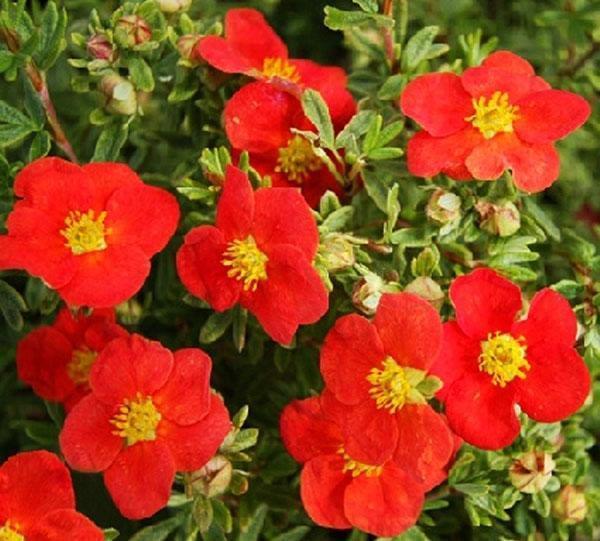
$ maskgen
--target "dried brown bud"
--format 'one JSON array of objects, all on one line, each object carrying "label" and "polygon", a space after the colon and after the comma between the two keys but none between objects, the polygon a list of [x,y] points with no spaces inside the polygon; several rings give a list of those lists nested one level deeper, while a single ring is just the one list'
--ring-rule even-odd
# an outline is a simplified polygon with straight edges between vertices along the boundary
[{"label": "dried brown bud", "polygon": [[193,474],[193,486],[195,490],[207,497],[213,497],[224,493],[228,488],[230,484],[233,470],[231,462],[222,455],[216,455],[202,468]]},{"label": "dried brown bud", "polygon": [[331,272],[336,272],[352,267],[355,262],[354,247],[347,235],[336,233],[330,233],[325,236],[320,247],[320,253],[326,269]]},{"label": "dried brown bud", "polygon": [[424,276],[420,276],[416,278],[405,287],[404,291],[417,295],[430,303],[435,308],[439,311],[444,301],[444,292],[437,282],[435,282],[432,278]]},{"label": "dried brown bud", "polygon": [[116,74],[112,74],[104,76],[100,82],[99,88],[106,98],[105,106],[108,111],[115,114],[126,115],[133,115],[137,110],[137,97],[133,85],[126,79]]},{"label": "dried brown bud", "polygon": [[502,237],[507,237],[517,232],[521,226],[520,214],[516,206],[511,202],[506,202],[495,204],[481,200],[476,203],[475,207],[481,218],[480,227],[492,234]]},{"label": "dried brown bud", "polygon": [[509,468],[509,476],[512,483],[515,488],[524,493],[532,494],[543,490],[551,478],[555,463],[550,454],[542,451],[529,451],[518,456]]},{"label": "dried brown bud", "polygon": [[552,511],[555,516],[564,523],[568,525],[572,525],[581,522],[586,518],[587,512],[587,504],[584,492],[582,488],[569,485],[563,487],[552,502]]},{"label": "dried brown bud", "polygon": [[461,213],[461,201],[459,197],[453,193],[440,189],[436,189],[431,196],[426,207],[426,215],[433,221],[443,225],[457,221],[460,217]]}]

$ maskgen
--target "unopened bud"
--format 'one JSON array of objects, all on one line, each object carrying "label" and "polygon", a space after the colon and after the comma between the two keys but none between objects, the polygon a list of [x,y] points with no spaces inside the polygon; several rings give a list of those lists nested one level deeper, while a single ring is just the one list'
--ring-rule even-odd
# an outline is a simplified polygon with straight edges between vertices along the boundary
[{"label": "unopened bud", "polygon": [[125,15],[118,20],[115,27],[115,38],[119,44],[125,47],[133,47],[149,41],[152,36],[152,30],[148,23],[141,17],[137,15]]},{"label": "unopened bud", "polygon": [[134,325],[138,324],[142,317],[144,311],[141,304],[133,298],[120,304],[116,307],[116,311],[119,321],[126,325]]},{"label": "unopened bud", "polygon": [[426,276],[420,276],[416,278],[405,287],[404,291],[410,293],[417,295],[425,300],[438,310],[441,308],[444,301],[444,293],[440,285],[431,278]]},{"label": "unopened bud", "polygon": [[552,511],[555,516],[564,523],[568,525],[572,525],[580,522],[584,520],[587,514],[587,504],[584,492],[582,488],[577,487],[570,485],[563,487],[552,502]]},{"label": "unopened bud", "polygon": [[512,485],[523,493],[532,494],[539,492],[543,490],[552,477],[552,473],[556,465],[550,454],[542,451],[529,451],[518,456],[509,468],[509,475]]},{"label": "unopened bud", "polygon": [[506,202],[495,204],[481,200],[476,203],[475,208],[481,217],[480,226],[483,229],[494,235],[505,237],[512,235],[518,231],[521,225],[520,214],[516,206],[511,202]]},{"label": "unopened bud", "polygon": [[443,225],[457,221],[460,217],[461,213],[461,199],[453,193],[440,189],[436,189],[431,196],[426,207],[426,215],[433,221]]},{"label": "unopened bud", "polygon": [[354,253],[354,247],[347,235],[336,233],[330,233],[325,236],[320,247],[320,253],[326,269],[331,272],[337,272],[352,267],[356,261]]},{"label": "unopened bud", "polygon": [[365,314],[370,316],[375,314],[381,297],[385,292],[397,292],[399,288],[395,285],[387,282],[375,273],[369,271],[365,271],[362,277],[355,283],[352,294],[352,302],[356,308]]},{"label": "unopened bud", "polygon": [[106,98],[105,106],[108,111],[115,114],[126,115],[133,115],[137,110],[137,97],[133,85],[126,79],[116,74],[113,74],[104,76],[100,82],[100,89]]},{"label": "unopened bud", "polygon": [[105,60],[111,62],[115,59],[115,50],[113,45],[104,34],[96,34],[87,41],[87,50],[89,55],[93,58],[99,60]]},{"label": "unopened bud", "polygon": [[200,62],[201,58],[198,54],[197,49],[197,45],[200,39],[200,36],[193,34],[185,34],[180,37],[177,42],[177,48],[181,58],[195,64]]},{"label": "unopened bud", "polygon": [[187,10],[190,6],[193,0],[158,0],[159,7],[162,12],[169,14]]},{"label": "unopened bud", "polygon": [[193,486],[196,491],[209,498],[222,494],[227,490],[230,484],[233,470],[231,462],[221,455],[216,455],[202,468],[196,472],[193,477]]}]

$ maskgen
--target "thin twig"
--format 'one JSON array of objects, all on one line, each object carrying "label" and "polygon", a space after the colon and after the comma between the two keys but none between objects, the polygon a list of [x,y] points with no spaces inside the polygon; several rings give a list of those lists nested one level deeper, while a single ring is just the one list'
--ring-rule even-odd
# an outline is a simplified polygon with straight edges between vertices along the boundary
[{"label": "thin twig", "polygon": [[564,76],[572,76],[576,74],[584,65],[587,61],[591,59],[594,55],[600,51],[600,41],[592,41],[590,48],[583,54],[580,58],[566,66],[559,71],[559,75]]}]

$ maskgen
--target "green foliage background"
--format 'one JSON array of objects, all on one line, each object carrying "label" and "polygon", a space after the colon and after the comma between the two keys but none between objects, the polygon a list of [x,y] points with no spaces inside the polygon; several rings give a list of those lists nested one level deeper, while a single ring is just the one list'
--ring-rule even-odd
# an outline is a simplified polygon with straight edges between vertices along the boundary
[{"label": "green foliage background", "polygon": [[[26,163],[46,153],[61,155],[25,69],[32,60],[45,73],[57,115],[80,161],[113,160],[128,162],[146,181],[178,193],[183,215],[178,235],[153,262],[153,273],[142,292],[119,310],[120,319],[131,330],[159,340],[168,347],[201,346],[214,358],[213,387],[223,394],[232,414],[248,404],[251,412],[245,425],[261,430],[254,448],[255,431],[242,431],[229,453],[237,472],[228,493],[210,502],[203,498],[170,508],[145,523],[128,523],[116,513],[98,477],[75,475],[79,508],[103,527],[121,531],[119,539],[148,540],[235,539],[239,541],[367,540],[361,532],[334,532],[314,527],[302,510],[298,495],[298,466],[287,456],[278,437],[278,416],[285,403],[321,390],[317,347],[337,316],[352,311],[351,294],[354,284],[368,272],[402,288],[419,276],[429,276],[446,291],[452,278],[480,263],[494,267],[518,282],[529,293],[550,284],[570,299],[583,329],[578,345],[596,378],[600,372],[599,281],[600,192],[596,178],[600,163],[598,96],[600,89],[600,2],[592,0],[396,0],[396,24],[390,30],[399,40],[397,69],[392,71],[379,42],[385,25],[368,11],[378,4],[373,0],[328,2],[337,9],[359,11],[366,25],[347,25],[347,16],[337,15],[344,32],[327,29],[323,23],[324,0],[270,0],[247,2],[195,0],[186,16],[162,16],[152,0],[140,4],[83,0],[66,0],[58,5],[37,2],[15,5],[5,1],[1,4],[0,85],[0,219],[4,219],[13,205],[12,184],[15,173]],[[212,220],[217,192],[208,180],[220,176],[219,153],[203,151],[227,144],[219,119],[225,101],[243,82],[239,76],[225,80],[205,67],[182,66],[175,43],[182,34],[215,32],[226,9],[242,5],[262,9],[290,47],[291,55],[344,66],[350,71],[351,89],[367,113],[354,132],[356,148],[338,140],[338,147],[359,151],[366,188],[346,207],[330,197],[321,204],[319,219],[322,238],[341,231],[373,242],[353,246],[358,265],[329,276],[333,287],[330,312],[318,325],[301,330],[292,349],[272,344],[256,323],[238,309],[219,317],[186,294],[174,271],[174,255],[187,229]],[[499,182],[458,184],[443,178],[436,183],[461,197],[462,217],[449,231],[426,219],[424,208],[434,185],[410,178],[398,150],[372,151],[403,148],[415,126],[405,126],[393,101],[411,76],[422,72],[463,68],[477,63],[495,46],[524,55],[553,86],[582,93],[595,109],[586,126],[559,144],[562,164],[560,181],[539,197],[526,197],[515,192],[508,176]],[[525,423],[521,439],[503,452],[483,452],[464,446],[446,484],[431,495],[419,525],[396,540],[600,539],[600,384],[594,383],[594,401],[562,426]],[[38,446],[56,450],[61,411],[37,398],[17,380],[14,361],[16,342],[30,330],[54,319],[59,299],[39,281],[17,272],[2,272],[0,307],[5,317],[0,330],[0,458]],[[112,29],[119,14],[144,10],[154,29],[152,51],[123,49],[119,73],[131,78],[144,114],[122,115],[109,112],[98,88],[102,67],[92,65],[84,47],[92,26]],[[558,465],[552,483],[534,497],[519,493],[509,482],[506,470],[517,453],[534,448],[552,450]],[[505,239],[484,231],[474,205],[478,200],[514,202],[521,214],[521,229]],[[578,527],[568,527],[552,516],[549,508],[561,485],[585,486],[589,515]],[[375,115],[380,115],[392,139],[381,136]],[[11,50],[6,32],[19,35],[20,44]],[[419,35],[411,50],[404,39]],[[452,313],[446,301],[441,315]],[[556,452],[557,438],[564,442]]]}]

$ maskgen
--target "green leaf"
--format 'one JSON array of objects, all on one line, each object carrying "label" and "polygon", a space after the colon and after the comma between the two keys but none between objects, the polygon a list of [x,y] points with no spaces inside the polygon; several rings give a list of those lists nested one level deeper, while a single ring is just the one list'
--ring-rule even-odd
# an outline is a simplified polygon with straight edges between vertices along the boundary
[{"label": "green leaf", "polygon": [[273,538],[272,537],[272,541],[299,541],[303,539],[310,530],[309,526],[299,526],[292,529]]},{"label": "green leaf", "polygon": [[200,332],[199,339],[200,343],[207,344],[213,343],[220,338],[231,324],[233,320],[233,310],[229,310],[224,312],[215,312],[211,314],[202,327]]},{"label": "green leaf", "polygon": [[385,80],[385,81],[379,90],[377,94],[378,98],[384,100],[393,100],[397,99],[400,95],[404,87],[408,82],[406,74],[395,74]]},{"label": "green leaf", "polygon": [[326,15],[324,22],[327,27],[333,30],[343,30],[351,27],[358,26],[368,23],[372,23],[379,27],[390,28],[394,26],[394,19],[390,17],[374,13],[369,13],[357,11],[347,11],[338,9],[331,6],[326,6],[324,10]]},{"label": "green leaf", "polygon": [[374,161],[395,159],[401,157],[404,153],[403,149],[396,147],[383,147],[381,148],[377,148],[371,151],[367,154],[367,158]]},{"label": "green leaf", "polygon": [[154,91],[155,83],[152,70],[148,64],[140,57],[134,57],[129,62],[129,66],[130,78],[136,88],[143,91],[149,92]]},{"label": "green leaf", "polygon": [[551,286],[551,288],[560,293],[568,299],[572,299],[583,293],[584,289],[583,285],[573,280],[564,279]]},{"label": "green leaf", "polygon": [[535,201],[530,197],[528,197],[523,199],[526,211],[548,235],[553,240],[557,242],[561,240],[561,233],[558,227],[554,224],[552,220]]},{"label": "green leaf", "polygon": [[128,124],[111,123],[104,128],[101,133],[96,144],[92,161],[98,162],[109,161],[116,161],[119,156],[120,150],[127,140],[128,134]]},{"label": "green leaf", "polygon": [[17,143],[21,141],[36,129],[29,125],[5,124],[7,125],[0,125],[0,148],[6,147]]},{"label": "green leaf", "polygon": [[31,132],[35,127],[30,118],[29,118],[17,109],[11,106],[5,102],[0,100],[0,123],[2,123],[19,126],[28,126]]},{"label": "green leaf", "polygon": [[323,145],[329,148],[333,148],[335,139],[334,130],[328,107],[326,103],[318,92],[312,89],[306,89],[302,95],[302,106],[305,114],[313,123],[316,127]]},{"label": "green leaf", "polygon": [[323,231],[332,232],[341,230],[348,222],[354,214],[354,208],[350,206],[344,206],[330,213],[319,228]]},{"label": "green leaf", "polygon": [[40,33],[41,35],[41,40],[38,45],[34,57],[39,68],[44,72],[55,63],[61,53],[66,47],[65,33],[67,24],[67,14],[65,8],[58,9],[55,3],[51,0],[48,4],[42,18]]},{"label": "green leaf", "polygon": [[432,44],[439,31],[439,26],[426,26],[419,31],[413,36],[409,40],[406,45],[402,58],[404,66],[410,70],[416,68],[421,61],[427,59]]},{"label": "green leaf", "polygon": [[359,6],[363,11],[373,13],[378,13],[378,4],[377,0],[352,0],[355,4]]},{"label": "green leaf", "polygon": [[45,156],[49,153],[51,146],[51,140],[50,136],[46,130],[36,133],[32,140],[28,155],[28,161],[31,162],[37,159]]},{"label": "green leaf", "polygon": [[129,541],[165,541],[171,532],[173,532],[180,524],[180,517],[174,517],[164,521],[144,528],[131,537]]},{"label": "green leaf", "polygon": [[103,529],[104,537],[105,541],[113,541],[113,540],[118,538],[119,536],[119,532],[115,529],[113,528]]},{"label": "green leaf", "polygon": [[242,523],[240,525],[240,532],[236,541],[258,541],[261,532],[263,527],[268,509],[267,504],[261,504],[256,509],[252,516]]},{"label": "green leaf", "polygon": [[14,288],[4,281],[0,280],[0,309],[8,325],[13,329],[18,331],[22,329],[23,325],[23,319],[21,312],[28,310],[24,300],[18,292]]}]

